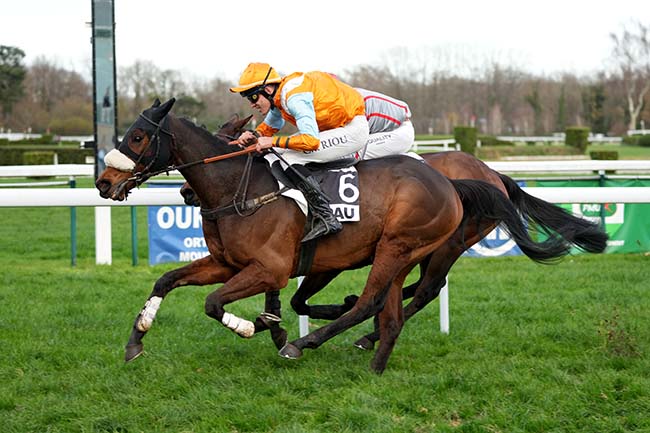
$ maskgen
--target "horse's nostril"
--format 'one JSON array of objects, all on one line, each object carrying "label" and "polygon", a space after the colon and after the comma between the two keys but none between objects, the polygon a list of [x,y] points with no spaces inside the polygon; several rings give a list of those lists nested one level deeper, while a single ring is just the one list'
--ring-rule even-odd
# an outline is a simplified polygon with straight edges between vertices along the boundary
[{"label": "horse's nostril", "polygon": [[111,186],[109,181],[102,179],[100,179],[96,181],[95,185],[102,195],[107,193]]}]

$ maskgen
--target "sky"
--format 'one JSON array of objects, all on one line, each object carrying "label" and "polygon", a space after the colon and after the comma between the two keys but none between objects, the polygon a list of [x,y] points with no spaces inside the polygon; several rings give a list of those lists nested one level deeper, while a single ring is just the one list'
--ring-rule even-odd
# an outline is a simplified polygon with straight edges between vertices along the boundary
[{"label": "sky", "polygon": [[[545,75],[568,72],[584,75],[606,69],[612,47],[609,33],[619,33],[636,20],[644,18],[643,24],[650,25],[650,2],[643,0],[542,1],[500,0],[429,1],[425,0],[278,0],[265,2],[258,0],[115,0],[116,59],[118,67],[129,66],[138,60],[150,61],[160,68],[181,71],[184,76],[202,79],[220,78],[235,82],[240,72],[252,61],[269,62],[281,73],[312,70],[321,70],[340,74],[361,65],[386,66],[395,71],[406,70],[409,65],[426,64],[428,68],[444,65],[460,70],[493,62]],[[40,56],[90,78],[92,49],[90,41],[91,0],[0,0],[0,45],[16,46],[25,51],[27,66]]]}]

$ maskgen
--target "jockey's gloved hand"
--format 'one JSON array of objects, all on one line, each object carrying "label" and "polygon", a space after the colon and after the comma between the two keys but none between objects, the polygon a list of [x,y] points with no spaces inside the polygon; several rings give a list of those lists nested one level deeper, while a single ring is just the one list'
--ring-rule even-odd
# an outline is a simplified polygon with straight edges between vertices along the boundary
[{"label": "jockey's gloved hand", "polygon": [[253,144],[257,143],[257,139],[259,135],[254,131],[247,130],[242,133],[238,139],[229,142],[229,144],[234,145],[238,145],[241,147],[246,147]]}]

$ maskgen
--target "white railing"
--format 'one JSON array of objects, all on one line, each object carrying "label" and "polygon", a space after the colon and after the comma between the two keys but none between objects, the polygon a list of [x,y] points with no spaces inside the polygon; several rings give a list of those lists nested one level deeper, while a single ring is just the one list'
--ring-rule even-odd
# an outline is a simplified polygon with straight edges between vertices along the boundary
[{"label": "white railing", "polygon": [[[81,188],[77,189],[0,189],[0,207],[95,206],[96,264],[112,264],[112,251],[111,206],[184,205],[183,200],[177,189],[157,188],[134,189],[127,201],[117,202],[100,198],[97,190],[93,188]],[[543,188],[522,188],[527,192],[544,200],[555,203],[650,203],[650,187],[609,187],[559,188],[545,187]],[[650,161],[554,161],[550,162],[540,161],[522,162],[488,162],[489,166],[498,171],[509,172],[561,172],[605,170],[641,171],[650,170]],[[21,170],[6,167],[0,168],[0,176],[10,173],[15,177],[41,175],[72,175],[64,170],[65,166],[43,167],[33,166],[29,169],[21,166]],[[440,329],[442,333],[449,333],[448,287],[446,283],[439,296],[440,320]],[[307,317],[299,317],[299,331],[301,336],[307,332]],[[71,174],[89,175],[93,166],[81,166],[85,167]]]},{"label": "white railing", "polygon": [[411,150],[415,152],[420,151],[441,151],[460,150],[460,145],[454,141],[456,139],[439,139],[437,140],[416,140],[412,146]]},{"label": "white railing", "polygon": [[484,161],[488,166],[494,170],[505,173],[528,173],[533,172],[544,173],[575,173],[599,171],[620,171],[627,172],[631,171],[640,172],[650,172],[650,160],[565,160],[541,161],[538,160],[534,161]]},{"label": "white railing", "polygon": [[[111,206],[168,205],[180,205],[184,204],[177,189],[151,188],[136,190],[131,193],[127,202],[117,202],[99,198],[97,189],[85,188],[83,189],[0,189],[0,207],[51,206],[95,206],[96,260],[96,264],[112,264],[111,223]],[[596,187],[574,188],[546,188],[523,188],[526,192],[550,202],[561,203],[601,203],[606,202],[623,203],[650,203],[650,187],[622,187],[602,188]],[[440,328],[442,333],[449,334],[449,310],[448,287],[447,282],[439,294]],[[307,318],[302,315],[299,319],[299,330],[301,337],[308,332]]]},{"label": "white railing", "polygon": [[94,165],[90,164],[58,164],[56,165],[31,165],[9,166],[0,166],[0,178],[5,177],[40,177],[63,176],[94,176]]},{"label": "white railing", "polygon": [[[42,134],[29,133],[15,132],[0,132],[0,139],[7,139],[10,141],[18,141],[28,139],[38,139],[42,137]],[[55,135],[57,141],[78,141],[80,142],[93,140],[95,138],[92,136],[61,136]]]},{"label": "white railing", "polygon": [[[497,140],[516,143],[535,143],[558,144],[565,144],[565,137],[563,133],[551,136],[496,136]],[[609,137],[602,134],[593,134],[588,137],[588,141],[591,143],[622,143],[622,137]]]}]

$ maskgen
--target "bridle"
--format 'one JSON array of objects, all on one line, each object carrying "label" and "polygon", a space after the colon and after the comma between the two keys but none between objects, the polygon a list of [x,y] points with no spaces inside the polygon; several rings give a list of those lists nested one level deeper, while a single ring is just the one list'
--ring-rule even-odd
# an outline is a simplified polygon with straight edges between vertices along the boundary
[{"label": "bridle", "polygon": [[[136,166],[141,163],[148,150],[155,144],[155,153],[152,159],[145,166],[141,171],[135,173],[130,177],[125,180],[125,182],[132,181],[138,186],[145,182],[152,177],[165,173],[201,164],[206,164],[242,155],[243,154],[249,154],[256,150],[256,146],[252,145],[238,151],[194,161],[179,165],[168,165],[154,170],[154,166],[158,164],[162,148],[160,131],[171,138],[171,146],[165,148],[165,155],[163,161],[168,161],[171,153],[171,149],[176,147],[176,138],[174,134],[163,127],[162,124],[167,120],[167,116],[163,117],[162,121],[158,123],[149,118],[142,113],[138,116],[156,128],[149,141],[146,148],[139,155],[127,146],[118,147],[118,149],[135,161]],[[216,133],[217,136],[229,139],[236,139],[236,137],[220,133]]]},{"label": "bridle", "polygon": [[[135,173],[123,182],[134,181],[138,187],[151,177],[158,174],[171,171],[169,166],[161,169],[157,169],[161,155],[161,149],[163,149],[161,142],[161,132],[171,138],[171,145],[164,148],[166,154],[161,161],[169,161],[171,150],[176,144],[175,135],[163,127],[162,124],[166,119],[166,115],[160,123],[158,123],[149,118],[140,112],[139,117],[155,127],[155,129],[143,151],[139,154],[134,151],[126,144],[118,146],[118,150],[126,155],[135,162],[135,166],[144,165],[144,168],[140,171]],[[153,147],[155,145],[154,154],[150,161],[146,162],[145,157]]]},{"label": "bridle", "polygon": [[[179,170],[201,164],[206,164],[246,154],[248,158],[237,189],[233,197],[232,204],[211,209],[201,209],[202,215],[208,219],[217,219],[220,215],[234,210],[239,216],[248,216],[265,204],[275,200],[283,191],[276,191],[251,200],[246,199],[252,164],[252,153],[257,150],[255,144],[246,147],[241,150],[198,160],[178,165],[168,165],[159,169],[155,169],[158,164],[162,149],[166,153],[164,161],[169,161],[172,149],[176,147],[176,138],[174,134],[163,127],[163,122],[167,121],[167,115],[158,123],[141,113],[138,116],[156,128],[144,150],[139,155],[127,146],[122,146],[127,149],[117,149],[135,160],[136,166],[142,162],[146,153],[155,144],[155,153],[153,157],[141,171],[135,173],[130,177],[122,181],[116,187],[117,192],[121,192],[130,181],[135,182],[137,187],[152,177],[164,173],[168,174],[172,171]],[[171,146],[161,146],[161,132],[171,138]],[[218,133],[214,135],[230,139],[237,138],[226,134]],[[252,210],[249,215],[244,212]]]}]

